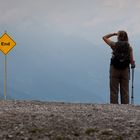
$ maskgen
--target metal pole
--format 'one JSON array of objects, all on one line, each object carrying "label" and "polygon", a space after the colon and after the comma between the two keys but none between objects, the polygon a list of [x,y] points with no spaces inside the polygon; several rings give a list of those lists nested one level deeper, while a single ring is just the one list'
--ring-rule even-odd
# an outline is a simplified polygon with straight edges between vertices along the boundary
[{"label": "metal pole", "polygon": [[6,97],[7,87],[7,55],[5,55],[4,69],[4,98],[6,101]]},{"label": "metal pole", "polygon": [[134,68],[132,68],[132,87],[131,100],[131,104],[134,104]]}]

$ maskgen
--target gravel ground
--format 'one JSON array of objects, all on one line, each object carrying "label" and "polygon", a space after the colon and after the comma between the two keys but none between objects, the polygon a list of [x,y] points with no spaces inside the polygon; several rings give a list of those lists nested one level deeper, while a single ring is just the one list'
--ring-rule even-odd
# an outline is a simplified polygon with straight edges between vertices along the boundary
[{"label": "gravel ground", "polygon": [[14,101],[6,100],[8,101],[0,100],[0,140],[140,140],[140,106],[124,105],[97,104],[90,104],[68,103],[49,102],[31,101]]}]

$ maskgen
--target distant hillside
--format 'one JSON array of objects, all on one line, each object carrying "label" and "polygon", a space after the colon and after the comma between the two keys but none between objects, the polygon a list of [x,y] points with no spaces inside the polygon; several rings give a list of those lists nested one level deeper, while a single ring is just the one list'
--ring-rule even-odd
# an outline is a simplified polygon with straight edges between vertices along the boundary
[{"label": "distant hillside", "polygon": [[[25,31],[23,32],[18,31],[16,39],[17,45],[13,49],[8,55],[7,72],[7,95],[13,99],[22,100],[32,100],[55,101],[71,102],[94,103],[109,103],[109,66],[111,54],[111,49],[101,40],[101,45],[96,45],[96,40],[91,41],[75,36],[66,35],[62,33],[50,30],[35,30],[30,32],[27,30],[28,32],[25,36]],[[140,89],[139,82],[139,71],[136,67],[135,73],[134,84],[134,91],[135,103],[139,104],[140,95],[139,93]],[[0,52],[0,90],[3,95],[4,88],[4,55]],[[136,61],[137,67],[140,65]],[[138,54],[137,58],[139,58],[139,52]],[[131,92],[131,86],[130,89]]]},{"label": "distant hillside", "polygon": [[69,103],[45,102],[35,101],[8,101],[0,100],[0,139],[4,140],[65,140],[140,140],[140,106],[125,105],[95,104],[83,104],[79,103],[75,104]]},{"label": "distant hillside", "polygon": [[[14,99],[23,99],[27,100],[30,99],[50,101],[80,102],[88,103],[92,102],[97,103],[106,103],[108,98],[108,75],[109,59],[112,51],[104,46],[97,46],[93,43],[85,39],[74,36],[69,36],[62,33],[49,31],[39,32],[33,31],[35,32],[30,32],[23,37],[24,32],[18,32],[17,40],[17,44],[14,49],[10,52],[8,56],[7,77],[7,93]],[[3,54],[0,54],[0,64],[2,65],[0,68],[0,85],[3,89],[4,69],[2,66],[4,66],[4,58]]]}]

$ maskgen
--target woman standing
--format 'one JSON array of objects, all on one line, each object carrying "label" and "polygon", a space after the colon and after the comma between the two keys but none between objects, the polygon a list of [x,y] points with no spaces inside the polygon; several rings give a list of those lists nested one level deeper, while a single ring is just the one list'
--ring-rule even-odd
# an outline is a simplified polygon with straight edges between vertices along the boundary
[{"label": "woman standing", "polygon": [[[128,36],[126,32],[124,31],[118,31],[118,33],[114,33],[108,34],[104,36],[103,35],[103,40],[111,47],[112,51],[112,55],[110,67],[110,103],[116,104],[120,103],[118,101],[119,91],[120,93],[121,104],[129,104],[129,84],[130,70],[129,66],[131,63],[131,68],[135,68],[135,62],[133,56],[133,50],[129,43],[128,38]],[[114,36],[118,37],[117,38],[117,41],[115,42],[110,39],[110,38]]]}]

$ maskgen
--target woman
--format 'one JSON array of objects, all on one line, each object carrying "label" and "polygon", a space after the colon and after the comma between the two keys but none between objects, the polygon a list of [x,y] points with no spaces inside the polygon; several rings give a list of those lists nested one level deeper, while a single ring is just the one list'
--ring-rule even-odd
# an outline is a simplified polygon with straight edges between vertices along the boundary
[{"label": "woman", "polygon": [[[118,94],[120,89],[120,94],[121,104],[129,104],[129,79],[130,75],[129,71],[129,64],[131,64],[131,68],[135,68],[135,62],[133,56],[133,50],[131,46],[129,45],[128,36],[126,32],[124,31],[118,31],[118,33],[114,33],[108,34],[104,36],[103,35],[103,40],[110,46],[113,52],[112,54],[115,54],[116,49],[117,51],[118,46],[122,46],[121,47],[128,45],[129,50],[128,48],[130,59],[128,60],[130,60],[127,66],[121,69],[116,68],[113,59],[114,61],[114,55],[112,55],[110,69],[110,103],[117,104],[118,104]],[[117,37],[117,43],[109,39],[112,37],[115,36]],[[119,45],[122,44],[124,45]]]}]

